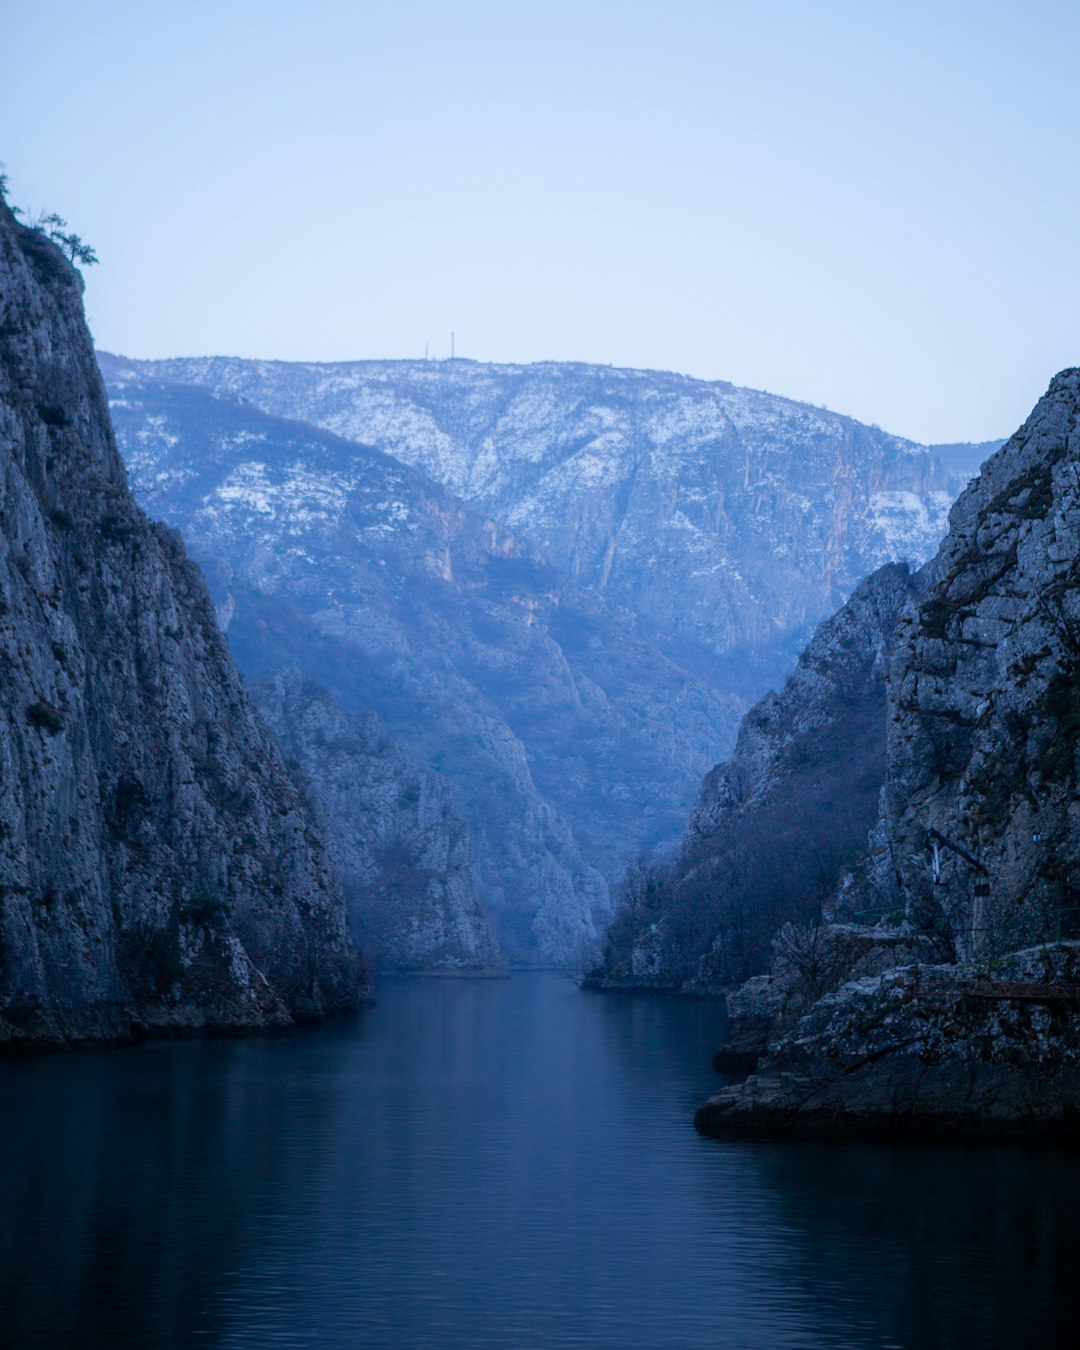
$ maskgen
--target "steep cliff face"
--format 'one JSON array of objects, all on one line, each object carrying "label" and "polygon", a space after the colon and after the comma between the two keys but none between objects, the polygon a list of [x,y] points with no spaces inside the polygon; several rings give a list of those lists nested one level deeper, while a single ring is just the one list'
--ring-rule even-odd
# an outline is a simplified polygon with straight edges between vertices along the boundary
[{"label": "steep cliff face", "polygon": [[343,884],[355,932],[378,969],[487,974],[503,973],[506,966],[479,899],[472,838],[442,779],[409,763],[371,715],[350,714],[295,668],[262,681],[251,690],[253,699],[293,766],[297,767],[309,798],[326,829]]},{"label": "steep cliff face", "polygon": [[892,665],[885,821],[892,859],[912,921],[946,931],[961,959],[1007,952],[1073,929],[1080,899],[1072,878],[1080,858],[1077,751],[1080,713],[1080,370],[1060,373],[1021,430],[988,461],[953,509],[948,534],[930,570],[933,585],[900,631]]},{"label": "steep cliff face", "polygon": [[898,623],[890,670],[885,790],[877,828],[878,865],[851,879],[838,901],[852,908],[885,871],[900,907],[894,931],[933,945],[939,964],[920,964],[916,954],[889,972],[841,984],[795,1022],[777,1025],[757,1075],[702,1107],[698,1124],[705,1130],[1033,1133],[1075,1138],[1080,1102],[1080,988],[1075,940],[1080,902],[1073,878],[1080,854],[1077,802],[1080,736],[1080,369],[1060,373],[1023,427],[984,467],[953,509],[948,536],[925,574],[925,589]]},{"label": "steep cliff face", "polygon": [[674,659],[752,700],[785,677],[814,625],[837,608],[861,579],[888,560],[920,563],[932,554],[944,532],[948,508],[965,481],[924,449],[836,414],[759,392],[667,373],[561,363],[514,367],[470,362],[362,362],[319,365],[214,358],[139,363],[103,356],[103,367],[114,388],[129,374],[204,387],[389,452],[526,539],[561,571],[635,616],[639,631]]},{"label": "steep cliff face", "polygon": [[481,899],[497,926],[504,951],[514,962],[577,962],[610,914],[608,887],[626,851],[677,839],[702,772],[731,745],[741,703],[658,653],[596,595],[570,582],[514,532],[478,514],[421,474],[377,451],[193,388],[127,379],[113,385],[113,416],[138,495],[148,510],[182,529],[194,556],[205,566],[238,665],[252,681],[294,664],[352,713],[372,710],[411,760],[448,780],[474,837]]},{"label": "steep cliff face", "polygon": [[766,967],[774,934],[785,922],[818,919],[843,866],[862,854],[876,813],[885,770],[886,702],[885,675],[897,620],[917,592],[918,584],[904,564],[890,564],[866,580],[837,614],[821,625],[780,694],[768,694],[744,717],[734,754],[706,776],[676,864],[658,871],[649,887],[632,894],[614,926],[603,969],[592,978],[598,983],[716,989]]},{"label": "steep cliff face", "polygon": [[158,1029],[241,1028],[281,1025],[357,1004],[359,980],[341,893],[324,846],[272,742],[239,685],[200,575],[171,531],[150,525],[130,497],[108,422],[105,398],[82,312],[80,278],[55,247],[0,208],[0,775],[0,1041],[7,1044],[105,1039]]}]

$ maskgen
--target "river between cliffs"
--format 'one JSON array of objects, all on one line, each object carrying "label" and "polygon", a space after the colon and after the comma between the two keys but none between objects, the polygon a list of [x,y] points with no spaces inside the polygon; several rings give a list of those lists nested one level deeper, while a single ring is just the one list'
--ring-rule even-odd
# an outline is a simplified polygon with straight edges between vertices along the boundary
[{"label": "river between cliffs", "polygon": [[1080,1156],[1050,1149],[864,1146],[703,1140],[691,1128],[693,1109],[716,1082],[708,1063],[721,1031],[716,1005],[582,993],[566,978],[537,972],[502,981],[383,980],[379,1005],[356,1018],[290,1036],[241,1041],[167,1043],[0,1063],[0,1342],[6,1347],[168,1347],[473,1348],[926,1347],[1074,1345],[1080,1242]]}]

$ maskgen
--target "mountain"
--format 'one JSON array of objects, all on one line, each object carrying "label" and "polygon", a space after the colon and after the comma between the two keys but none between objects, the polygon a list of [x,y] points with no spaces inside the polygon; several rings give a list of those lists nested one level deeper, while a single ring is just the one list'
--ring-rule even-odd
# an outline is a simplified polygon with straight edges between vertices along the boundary
[{"label": "mountain", "polygon": [[537,549],[559,572],[633,618],[637,633],[671,659],[749,702],[783,681],[814,626],[838,607],[863,577],[889,560],[921,563],[932,554],[945,530],[947,509],[970,475],[952,472],[926,449],[834,413],[763,393],[668,373],[575,364],[495,365],[459,360],[310,364],[215,358],[142,362],[101,355],[102,367],[114,393],[131,377],[194,385],[377,448],[420,471]]},{"label": "mountain", "polygon": [[505,963],[480,902],[471,837],[442,778],[411,765],[381,728],[374,714],[350,714],[294,667],[253,686],[250,695],[296,771],[332,845],[355,932],[377,969],[492,974],[505,973]]},{"label": "mountain", "polygon": [[883,876],[899,912],[883,915],[871,936],[908,935],[932,945],[936,959],[896,962],[891,969],[845,982],[842,970],[801,1018],[774,1026],[758,1074],[703,1106],[698,1124],[707,1131],[731,1128],[803,1133],[823,1131],[1031,1133],[1074,1139],[1080,1096],[1080,904],[1075,879],[1080,861],[1080,761],[1080,369],[1059,373],[1023,428],[988,460],[952,510],[948,534],[896,625],[889,657],[882,808],[874,832],[877,857],[851,874],[837,899],[837,911],[850,917],[879,896]]},{"label": "mountain", "polygon": [[343,898],[327,849],[234,670],[203,581],[172,530],[148,522],[129,493],[82,309],[80,276],[56,246],[0,206],[0,667],[0,1040],[6,1047],[108,1040],[159,1031],[234,1030],[280,1026],[356,1005],[361,993],[357,958],[348,934]]},{"label": "mountain", "polygon": [[677,665],[637,634],[631,618],[610,608],[600,595],[571,581],[516,532],[487,518],[414,469],[378,451],[192,386],[149,380],[113,369],[110,385],[114,421],[136,492],[146,509],[179,528],[206,571],[238,665],[254,681],[295,665],[353,715],[372,711],[412,763],[437,772],[451,788],[475,840],[478,891],[513,962],[578,962],[610,915],[608,884],[630,849],[663,845],[676,837],[702,773],[731,745],[741,700]]},{"label": "mountain", "polygon": [[[767,693],[744,718],[733,755],[706,775],[676,859],[655,866],[645,886],[632,887],[608,937],[603,964],[589,976],[591,987],[642,988],[716,992],[767,968],[773,937],[785,924],[816,921],[842,867],[861,859],[877,815],[885,772],[886,674],[897,623],[920,589],[906,564],[887,564],[862,583],[838,613],[821,624],[780,693]],[[881,903],[866,895],[867,908]]]}]

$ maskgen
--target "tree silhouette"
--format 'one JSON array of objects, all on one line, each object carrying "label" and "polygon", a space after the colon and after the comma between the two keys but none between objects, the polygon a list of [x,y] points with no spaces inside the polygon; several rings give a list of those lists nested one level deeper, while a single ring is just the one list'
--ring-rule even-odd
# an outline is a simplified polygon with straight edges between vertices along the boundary
[{"label": "tree silhouette", "polygon": [[94,249],[89,245],[76,233],[67,231],[67,221],[54,212],[41,216],[36,226],[63,249],[72,263],[86,266],[98,264],[99,260]]}]

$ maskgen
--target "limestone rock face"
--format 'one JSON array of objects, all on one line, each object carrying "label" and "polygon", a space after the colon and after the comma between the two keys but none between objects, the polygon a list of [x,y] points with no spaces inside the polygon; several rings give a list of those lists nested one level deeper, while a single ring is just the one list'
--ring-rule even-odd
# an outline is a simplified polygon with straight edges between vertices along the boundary
[{"label": "limestone rock face", "polygon": [[890,662],[888,732],[881,816],[872,836],[874,859],[851,875],[834,904],[853,911],[890,876],[891,894],[900,900],[897,936],[930,945],[949,964],[925,965],[927,956],[909,952],[893,970],[842,984],[795,1018],[783,1018],[768,1030],[771,1043],[757,1075],[703,1106],[698,1125],[707,1130],[1030,1133],[1075,1139],[1080,1123],[1080,1003],[1075,876],[1080,850],[1077,821],[1080,673],[1080,370],[1059,374],[1023,428],[988,461],[953,509],[949,534],[924,575],[924,588],[899,622]]},{"label": "limestone rock face", "polygon": [[887,561],[924,562],[944,533],[948,508],[969,475],[948,470],[929,450],[828,411],[764,393],[668,373],[566,363],[498,365],[468,361],[382,361],[318,364],[213,358],[139,362],[105,356],[102,364],[113,389],[129,376],[197,386],[388,452],[526,540],[562,573],[635,617],[639,632],[677,662],[752,701],[783,680],[816,624],[835,610],[865,576]]},{"label": "limestone rock face", "polygon": [[931,939],[882,921],[877,925],[841,923],[787,924],[774,937],[770,974],[752,977],[727,996],[728,1032],[714,1059],[714,1067],[722,1071],[751,1071],[766,1052],[770,1043],[789,1030],[822,998],[848,983],[907,965],[934,960],[935,944]]},{"label": "limestone rock face", "polygon": [[360,979],[340,889],[324,845],[272,741],[240,686],[202,579],[172,531],[150,524],[131,498],[110,429],[104,393],[82,312],[80,277],[42,235],[18,224],[0,207],[0,975],[0,1040],[8,1045],[106,1039],[161,1029],[239,1029],[281,1025],[356,1005]]},{"label": "limestone rock face", "polygon": [[[1080,858],[1077,752],[1080,738],[1080,369],[1059,374],[1024,426],[987,463],[953,508],[948,535],[928,571],[931,583],[920,604],[900,626],[892,660],[884,820],[891,860],[911,919],[921,927],[942,931],[961,959],[992,956],[1075,930],[1080,895],[1073,880]],[[937,842],[938,874],[935,880],[933,848]]]},{"label": "limestone rock face", "polygon": [[474,974],[503,974],[506,964],[480,902],[471,835],[441,778],[410,763],[385,733],[374,714],[351,714],[295,668],[261,681],[250,693],[289,760],[299,771],[304,787],[327,832],[342,880],[353,926],[377,969]]},{"label": "limestone rock face", "polygon": [[733,1132],[785,1135],[880,1135],[890,1137],[1043,1137],[1075,1141],[1080,1120],[1080,944],[1072,942],[1023,950],[990,965],[905,966],[850,982],[818,1001],[799,1022],[771,1044],[755,1075],[720,1092],[699,1108],[695,1124],[706,1134]]},{"label": "limestone rock face", "polygon": [[890,564],[866,580],[837,614],[821,625],[780,694],[768,694],[744,717],[734,754],[707,774],[687,828],[680,856],[670,868],[660,868],[647,894],[632,896],[613,926],[605,963],[592,979],[606,985],[681,988],[713,993],[768,967],[773,936],[785,922],[820,920],[841,868],[861,856],[877,813],[885,767],[886,673],[896,622],[917,593],[918,584],[904,564]]}]

